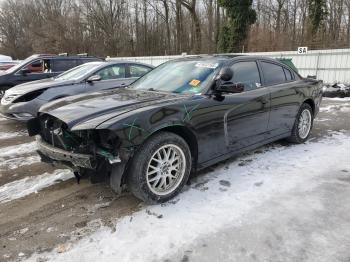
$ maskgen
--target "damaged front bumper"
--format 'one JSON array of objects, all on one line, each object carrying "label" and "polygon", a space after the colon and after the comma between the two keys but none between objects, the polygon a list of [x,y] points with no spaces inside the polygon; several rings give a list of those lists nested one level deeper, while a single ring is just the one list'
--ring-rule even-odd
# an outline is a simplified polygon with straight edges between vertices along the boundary
[{"label": "damaged front bumper", "polygon": [[25,108],[25,104],[27,103],[20,103],[18,104],[11,104],[3,105],[5,104],[0,104],[0,115],[7,119],[12,120],[20,121],[22,122],[26,122],[34,118],[33,114],[29,112]]},{"label": "damaged front bumper", "polygon": [[92,155],[75,153],[70,152],[60,149],[49,144],[44,141],[40,136],[36,136],[36,139],[38,148],[38,152],[41,157],[43,162],[53,163],[55,162],[59,162],[63,164],[67,164],[71,163],[75,167],[85,168],[90,169],[94,169],[96,166],[96,161]]}]

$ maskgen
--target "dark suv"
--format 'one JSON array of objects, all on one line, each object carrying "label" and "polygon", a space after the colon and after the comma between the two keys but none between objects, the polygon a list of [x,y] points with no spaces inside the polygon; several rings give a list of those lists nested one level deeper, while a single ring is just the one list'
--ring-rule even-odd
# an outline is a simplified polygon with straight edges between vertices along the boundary
[{"label": "dark suv", "polygon": [[84,54],[71,56],[66,54],[58,55],[42,54],[37,55],[33,55],[29,57],[17,65],[5,71],[0,72],[0,97],[2,97],[5,91],[11,87],[27,82],[48,78],[56,76],[72,68],[85,63],[89,62],[98,61],[102,61],[102,59],[91,56]]}]

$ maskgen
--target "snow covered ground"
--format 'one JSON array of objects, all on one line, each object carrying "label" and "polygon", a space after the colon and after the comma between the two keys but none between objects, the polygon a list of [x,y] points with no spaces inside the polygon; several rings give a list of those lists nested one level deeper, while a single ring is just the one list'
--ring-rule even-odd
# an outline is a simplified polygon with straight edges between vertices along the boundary
[{"label": "snow covered ground", "polygon": [[0,170],[5,168],[10,169],[14,169],[18,168],[22,166],[29,166],[35,163],[39,163],[40,161],[40,157],[37,155],[29,155],[31,156],[22,157],[24,156],[19,156],[8,159],[6,159],[0,158]]},{"label": "snow covered ground", "polygon": [[[0,139],[7,139],[16,137],[26,135],[26,133],[24,132],[10,132],[12,133],[2,132],[0,130]],[[0,120],[1,122],[1,118]]]},{"label": "snow covered ground", "polygon": [[12,182],[4,185],[0,187],[0,204],[20,198],[21,198],[33,193],[37,193],[38,191],[55,184],[60,182],[65,181],[74,177],[73,173],[68,170],[56,170],[53,174],[46,173],[41,175],[35,176],[28,176],[23,179]]},{"label": "snow covered ground", "polygon": [[6,147],[1,149],[0,154],[0,161],[2,161],[7,158],[11,158],[23,155],[23,154],[27,154],[35,152],[37,148],[36,146],[36,142],[29,142],[31,143],[20,144],[22,145],[17,145]]},{"label": "snow covered ground", "polygon": [[289,145],[283,142],[274,143],[207,169],[194,178],[178,197],[166,204],[155,206],[144,205],[127,193],[118,199],[106,185],[91,185],[84,180],[78,186],[69,170],[56,170],[48,165],[41,164],[39,157],[35,154],[36,144],[23,136],[24,127],[20,128],[6,120],[0,122],[0,261],[119,261],[240,261],[284,261],[350,262],[350,228],[350,123],[349,119],[350,99],[326,98],[323,102],[320,114],[316,120],[312,138],[305,145]]},{"label": "snow covered ground", "polygon": [[[47,254],[39,256],[52,261],[116,261],[163,261],[187,250],[188,246],[195,244],[198,239],[207,238],[229,226],[239,226],[250,221],[255,209],[270,200],[289,195],[291,198],[296,190],[311,191],[333,175],[335,170],[344,169],[344,178],[350,179],[350,151],[350,136],[349,132],[339,133],[335,132],[317,142],[310,142],[303,145],[286,146],[276,145],[263,148],[261,152],[251,153],[236,160],[225,163],[204,175],[199,177],[197,181],[174,200],[164,205],[152,206],[145,206],[140,211],[115,222],[115,231],[108,228],[102,228],[90,236],[74,244],[65,244],[64,253],[58,253],[62,248]],[[322,202],[307,203],[311,208],[322,209]],[[219,261],[213,257],[205,261]],[[28,261],[35,261],[39,257],[35,256]],[[301,202],[294,205],[305,205]]]}]

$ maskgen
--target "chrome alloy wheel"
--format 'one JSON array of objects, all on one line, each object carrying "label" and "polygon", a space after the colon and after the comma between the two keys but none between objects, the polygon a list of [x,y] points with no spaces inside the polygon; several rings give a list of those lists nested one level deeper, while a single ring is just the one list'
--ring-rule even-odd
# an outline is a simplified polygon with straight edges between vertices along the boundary
[{"label": "chrome alloy wheel", "polygon": [[310,110],[306,109],[301,113],[299,120],[298,129],[298,130],[300,138],[303,139],[307,138],[310,132],[312,124],[312,116]]},{"label": "chrome alloy wheel", "polygon": [[173,144],[167,144],[158,149],[152,156],[148,164],[146,178],[148,187],[154,194],[159,195],[167,195],[173,192],[181,183],[185,174],[186,168],[186,160],[185,155],[181,148]]}]

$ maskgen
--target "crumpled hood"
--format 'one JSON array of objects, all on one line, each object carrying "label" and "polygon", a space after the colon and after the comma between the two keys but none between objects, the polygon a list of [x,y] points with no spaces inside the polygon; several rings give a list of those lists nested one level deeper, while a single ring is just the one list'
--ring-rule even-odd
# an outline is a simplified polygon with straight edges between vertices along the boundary
[{"label": "crumpled hood", "polygon": [[36,91],[43,89],[47,89],[53,87],[58,87],[60,86],[74,84],[75,82],[76,81],[68,80],[55,80],[51,78],[47,79],[45,79],[26,83],[18,85],[9,89],[7,92],[9,94],[14,94],[21,95]]},{"label": "crumpled hood", "polygon": [[66,123],[70,129],[74,130],[83,129],[92,129],[97,127],[106,121],[122,114],[148,106],[158,106],[164,103],[168,103],[179,99],[183,99],[187,96],[177,94],[154,92],[120,88],[112,91],[104,91],[68,97],[60,99],[45,105],[40,109],[40,113],[45,113],[55,117]]}]

